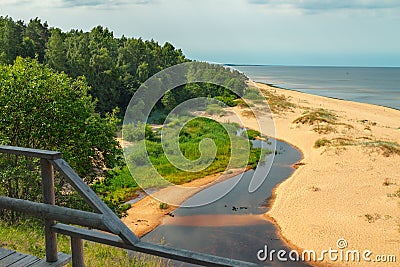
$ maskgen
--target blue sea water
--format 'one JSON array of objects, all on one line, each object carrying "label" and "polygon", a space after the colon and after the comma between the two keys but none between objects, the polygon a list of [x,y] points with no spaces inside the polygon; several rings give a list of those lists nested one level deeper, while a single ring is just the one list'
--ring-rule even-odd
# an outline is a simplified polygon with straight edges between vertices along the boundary
[{"label": "blue sea water", "polygon": [[280,87],[317,95],[379,105],[394,108],[400,110],[400,67],[319,67],[297,66],[234,66],[232,67],[244,73],[254,81],[271,84]]}]

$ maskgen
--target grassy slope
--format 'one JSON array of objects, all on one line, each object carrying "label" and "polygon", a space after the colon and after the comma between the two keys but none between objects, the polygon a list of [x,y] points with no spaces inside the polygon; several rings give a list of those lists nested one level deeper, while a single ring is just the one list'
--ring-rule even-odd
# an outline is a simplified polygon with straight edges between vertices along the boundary
[{"label": "grassy slope", "polygon": [[[84,247],[85,263],[87,267],[120,266],[138,266],[145,267],[168,266],[169,264],[165,261],[163,259],[141,254],[133,257],[129,257],[128,252],[123,249],[108,246],[88,241],[84,241]],[[27,221],[20,225],[10,225],[4,222],[0,221],[0,239],[1,247],[3,247],[39,257],[40,258],[45,258],[45,241],[43,228],[35,221]],[[71,254],[70,241],[68,236],[58,235],[58,250],[65,253]]]}]

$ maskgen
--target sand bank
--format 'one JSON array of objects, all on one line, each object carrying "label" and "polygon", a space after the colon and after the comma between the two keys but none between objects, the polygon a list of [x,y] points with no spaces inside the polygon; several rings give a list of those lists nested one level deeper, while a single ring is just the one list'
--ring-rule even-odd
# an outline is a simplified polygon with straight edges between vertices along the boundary
[{"label": "sand bank", "polygon": [[[121,219],[134,233],[140,237],[151,231],[162,223],[163,218],[168,218],[173,211],[179,207],[175,206],[170,206],[165,209],[160,209],[160,201],[156,199],[162,199],[166,202],[181,204],[190,197],[202,190],[217,183],[235,176],[247,170],[248,169],[233,169],[222,173],[210,175],[184,184],[178,187],[176,186],[170,186],[160,190],[151,196],[147,196],[132,205],[132,206],[127,212],[127,216]],[[157,196],[163,196],[161,198]]]},{"label": "sand bank", "polygon": [[[400,111],[388,108],[367,104],[346,101],[311,95],[293,91],[274,88],[261,84],[256,84],[259,88],[284,95],[297,107],[291,111],[274,115],[276,130],[276,137],[294,145],[302,151],[304,156],[302,163],[292,176],[277,187],[272,207],[265,217],[272,217],[279,227],[282,237],[295,247],[305,250],[314,250],[318,253],[329,248],[338,249],[337,244],[338,239],[345,239],[348,245],[344,250],[370,250],[372,261],[378,255],[396,255],[397,263],[366,262],[362,260],[358,262],[334,261],[324,260],[322,266],[400,266],[400,198],[392,196],[400,187],[400,155],[385,155],[380,148],[368,147],[362,144],[379,140],[400,143]],[[293,124],[294,120],[302,115],[304,111],[321,108],[334,112],[338,116],[337,125],[332,125],[334,131],[327,134],[319,134],[312,129],[316,126]],[[315,141],[322,138],[339,140],[356,143],[352,145],[342,145],[338,144],[327,147],[314,148]],[[246,127],[257,129],[257,123],[250,118],[244,121]]]}]

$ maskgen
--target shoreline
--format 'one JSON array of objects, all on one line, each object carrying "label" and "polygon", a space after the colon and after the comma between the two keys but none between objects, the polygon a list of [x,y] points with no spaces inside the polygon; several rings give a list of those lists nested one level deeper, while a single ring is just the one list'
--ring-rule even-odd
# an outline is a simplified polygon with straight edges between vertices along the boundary
[{"label": "shoreline", "polygon": [[[256,83],[257,88],[283,95],[297,106],[291,110],[273,115],[276,132],[274,138],[281,140],[298,149],[302,154],[302,159],[293,165],[296,170],[288,177],[274,188],[267,203],[269,208],[268,212],[263,215],[265,220],[271,221],[277,228],[278,234],[287,245],[297,251],[314,250],[318,253],[331,247],[335,249],[338,238],[344,238],[348,241],[349,249],[367,249],[382,255],[397,255],[399,261],[400,255],[397,248],[400,244],[400,216],[399,211],[400,199],[387,196],[399,189],[400,175],[397,170],[400,163],[400,155],[383,156],[379,148],[363,146],[359,144],[348,146],[333,146],[314,148],[315,141],[321,138],[337,138],[350,137],[357,141],[359,137],[367,137],[371,140],[378,140],[400,142],[400,111],[386,107],[308,94],[301,92],[273,87],[264,84]],[[316,133],[309,124],[297,125],[292,122],[306,111],[319,108],[331,110],[338,116],[337,131],[326,134]],[[122,220],[141,237],[159,225],[162,221],[176,207],[166,210],[160,210],[157,204],[148,203],[144,205],[136,204],[136,211],[145,210],[150,205],[156,215],[152,225],[140,218],[147,214],[132,213]],[[326,260],[322,262],[308,262],[314,266],[360,266],[358,262],[337,262]],[[258,130],[257,124],[251,118],[243,116],[243,127]],[[192,181],[210,185],[219,177],[213,176]],[[218,118],[219,122],[231,121],[228,114]],[[239,113],[244,110],[236,107],[230,109]],[[382,266],[396,266],[396,263],[386,263]],[[197,192],[182,198],[182,202]],[[368,264],[364,262],[366,266],[378,266],[372,263]],[[129,222],[129,217],[137,220]],[[372,216],[373,220],[369,221],[368,216]],[[381,185],[387,181],[388,186]],[[350,125],[347,130],[346,125]]]},{"label": "shoreline", "polygon": [[[316,251],[321,251],[330,247],[329,246],[329,242],[327,246],[317,243],[327,243],[319,241],[325,236],[325,240],[327,234],[321,234],[324,233],[331,233],[337,231],[333,222],[327,224],[326,220],[317,221],[324,213],[332,213],[332,210],[326,209],[322,212],[306,212],[312,210],[313,204],[315,208],[322,205],[317,205],[322,201],[306,201],[303,206],[309,205],[310,207],[299,211],[293,204],[299,203],[299,199],[304,200],[308,199],[297,192],[301,182],[299,182],[302,178],[320,182],[321,179],[309,179],[310,174],[310,170],[318,173],[318,169],[322,171],[322,177],[329,167],[329,162],[317,162],[317,166],[315,163],[312,170],[309,166],[320,156],[326,157],[327,154],[332,152],[331,148],[327,148],[319,155],[315,152],[322,149],[321,148],[317,149],[309,146],[312,142],[304,142],[304,137],[296,138],[288,132],[297,133],[301,132],[310,139],[320,137],[308,129],[303,129],[308,127],[307,126],[301,125],[298,130],[292,123],[294,116],[291,114],[274,114],[274,118],[277,129],[277,133],[275,138],[280,139],[299,149],[302,153],[303,159],[298,162],[305,164],[299,166],[288,178],[273,189],[272,194],[268,201],[270,209],[265,215],[265,219],[269,220],[277,227],[279,236],[281,237],[288,246],[300,252],[307,249],[313,249]],[[371,113],[370,108],[373,113],[391,113],[392,117],[394,112],[397,114],[393,117],[400,115],[399,110],[381,106],[365,103],[353,102],[346,100],[317,96],[312,95],[294,90],[283,89],[269,86],[264,84],[256,83],[257,87],[263,90],[268,90],[277,92],[286,96],[292,99],[298,98],[299,105],[302,104],[307,104],[310,106],[319,108],[321,106],[321,102],[329,102],[331,106],[333,104],[341,108],[338,110],[345,114],[340,114],[340,119],[342,120],[348,116],[352,116],[353,108],[363,111]],[[386,224],[384,230],[379,232],[390,232],[390,234],[386,233],[385,237],[388,242],[382,242],[383,245],[373,246],[383,248],[379,253],[384,254],[392,254],[396,255],[396,246],[398,242],[400,245],[400,229],[396,234],[396,228],[400,228],[400,222],[397,205],[392,202],[398,202],[398,199],[384,199],[384,202],[391,202],[390,208],[384,216],[387,221],[391,220],[391,224]],[[379,139],[383,137],[398,142],[400,139],[400,130],[392,127],[392,128],[386,132],[392,132],[388,135],[385,131],[387,129],[380,129],[380,133],[371,134],[374,138]],[[357,176],[367,175],[374,172],[374,166],[379,168],[379,161],[383,161],[388,160],[381,155],[375,155],[379,152],[361,151],[364,153],[371,153],[372,156],[376,162],[374,164],[368,171],[362,170],[356,170],[363,174]],[[364,221],[364,228],[360,227],[360,218],[363,219],[363,214],[350,214],[354,212],[350,210],[346,215],[353,215],[349,217],[358,223],[354,224],[361,228],[358,232],[368,233],[370,227],[372,223]],[[349,262],[342,263],[344,262],[322,261],[324,262],[308,262],[314,266],[326,266],[327,263],[330,266],[359,266],[359,263]],[[391,175],[392,182],[393,187],[387,186],[392,188],[393,193],[400,183],[400,178],[396,173],[396,169],[394,165],[392,168],[386,170],[389,177]],[[302,228],[308,230],[302,231],[292,225],[301,225],[303,222],[302,217],[310,217],[307,226]],[[312,239],[307,237],[309,232],[316,232],[315,229],[320,231],[316,238]],[[334,202],[338,197],[331,193],[327,197],[322,199],[330,199],[330,202]],[[377,240],[372,239],[370,243],[364,239],[360,246],[365,247],[365,243],[369,244],[380,242]],[[388,121],[393,123],[397,122],[384,117],[376,123],[381,124],[383,122]],[[348,168],[352,166],[352,157],[347,156],[351,159],[342,168]],[[388,157],[394,159],[395,162],[400,163],[398,154]],[[295,219],[291,218],[286,214],[302,214]],[[379,266],[395,266],[396,263],[386,263]],[[300,98],[308,98],[314,100],[315,104]],[[366,202],[370,196],[367,194],[364,196],[359,196],[359,198],[365,198]],[[338,153],[344,154],[356,151],[339,151]],[[358,150],[353,147],[345,148],[343,150]],[[346,235],[344,230],[341,235],[336,237],[338,239]],[[336,159],[340,164],[340,158],[333,156],[327,156]],[[378,217],[374,223],[381,223],[381,219]],[[329,178],[341,178],[334,175],[330,174]],[[383,210],[388,207],[382,205],[378,207]],[[355,249],[356,244],[352,241],[351,247]],[[338,183],[333,186],[340,188],[341,185]],[[323,189],[315,187],[315,192]],[[382,198],[386,196],[383,194],[378,196],[378,198]],[[382,128],[391,128],[386,125],[383,125]],[[352,225],[350,219],[346,225]],[[336,243],[334,241],[330,246],[334,247]],[[347,231],[353,229],[352,227],[347,227]],[[301,114],[296,109],[297,116]],[[363,159],[368,163],[368,157]],[[297,242],[301,240],[307,240],[304,242]],[[329,103],[324,103],[323,108]],[[306,234],[298,234],[298,232],[302,232]],[[324,232],[324,228],[329,230]],[[397,120],[397,121],[400,126],[400,121]],[[355,238],[353,239],[360,241],[359,239]],[[377,253],[377,250],[371,250]],[[362,116],[362,112],[358,114]],[[361,150],[365,150],[365,148],[361,148]],[[296,186],[292,184],[296,182]],[[283,209],[287,212],[282,212]],[[356,220],[353,219],[357,216]]]},{"label": "shoreline", "polygon": [[272,84],[264,82],[255,82],[255,81],[252,83],[264,85],[269,87],[272,89],[277,89],[282,90],[291,91],[299,93],[308,95],[312,95],[326,98],[334,100],[346,101],[347,102],[358,103],[370,105],[391,109],[396,111],[400,111],[400,109],[388,106],[363,102],[356,101],[350,100],[345,99],[336,97],[328,96],[324,96],[315,94],[307,93],[301,91],[297,89],[291,89],[282,87]]},{"label": "shoreline", "polygon": [[[200,191],[220,182],[241,174],[242,174],[252,168],[247,167],[243,169],[234,169],[219,173],[209,175],[178,186],[169,186],[151,195],[147,195],[138,201],[132,204],[130,209],[127,212],[127,216],[121,219],[137,236],[142,237],[153,230],[163,222],[163,220],[171,216],[173,211],[180,206],[169,206],[165,209],[160,209],[161,202],[157,198],[158,194],[163,196],[163,198],[171,199],[171,202],[182,204],[185,201]],[[181,190],[182,187],[187,188],[193,188],[188,190]]]}]

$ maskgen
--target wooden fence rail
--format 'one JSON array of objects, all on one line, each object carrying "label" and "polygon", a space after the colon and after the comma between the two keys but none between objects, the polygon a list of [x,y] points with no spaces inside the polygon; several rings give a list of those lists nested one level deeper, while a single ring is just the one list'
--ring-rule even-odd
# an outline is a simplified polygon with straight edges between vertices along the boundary
[{"label": "wooden fence rail", "polygon": [[[0,146],[0,153],[11,154],[40,158],[42,181],[43,203],[40,203],[0,196],[0,209],[6,209],[25,213],[36,217],[45,218],[46,261],[50,263],[58,260],[57,240],[56,233],[67,235],[71,237],[72,262],[73,266],[84,266],[84,260],[82,240],[88,240],[113,246],[175,260],[206,266],[257,266],[257,264],[200,253],[149,243],[140,240],[111,210],[62,158],[62,154],[58,152],[17,147],[5,146]],[[95,212],[87,212],[63,207],[55,206],[54,179],[54,169],[60,172],[63,177],[68,181],[85,201],[92,207]],[[74,226],[67,225],[70,224],[91,228],[91,230]]]}]

